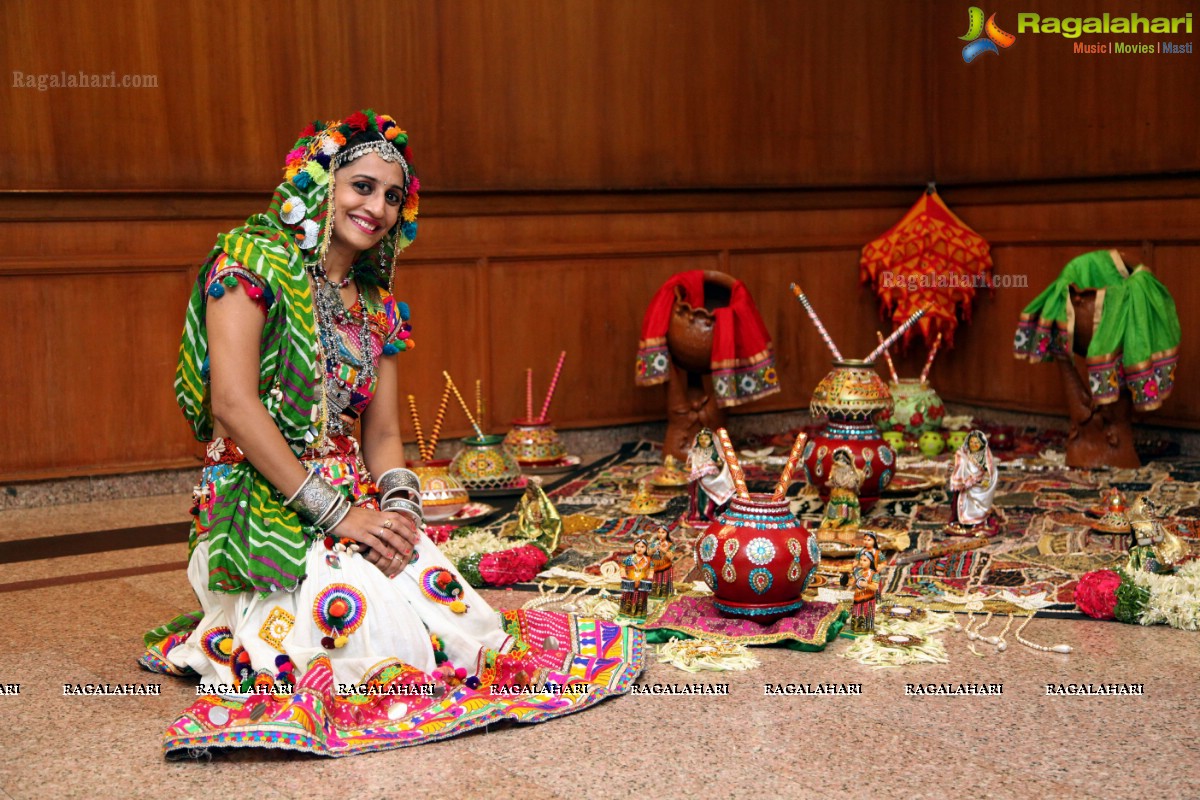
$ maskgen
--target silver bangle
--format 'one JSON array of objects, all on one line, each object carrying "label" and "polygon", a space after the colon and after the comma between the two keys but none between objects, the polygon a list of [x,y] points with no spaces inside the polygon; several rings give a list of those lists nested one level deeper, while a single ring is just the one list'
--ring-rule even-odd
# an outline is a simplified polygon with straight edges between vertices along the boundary
[{"label": "silver bangle", "polygon": [[336,513],[340,508],[343,500],[340,496],[333,500],[324,510],[311,524],[315,528],[322,530],[326,530],[326,524],[330,517]]},{"label": "silver bangle", "polygon": [[412,500],[419,502],[421,486],[418,476],[410,470],[405,468],[395,468],[385,471],[376,482],[381,499],[386,498],[394,493],[402,492],[410,496]]},{"label": "silver bangle", "polygon": [[286,505],[296,513],[302,521],[310,525],[316,525],[327,516],[341,497],[340,493],[323,479],[318,478],[314,480],[307,479],[296,494]]},{"label": "silver bangle", "polygon": [[315,472],[309,471],[311,472],[306,472],[306,476],[300,485],[293,494],[283,501],[283,505],[289,506],[293,503],[308,484],[314,477]]},{"label": "silver bangle", "polygon": [[347,515],[353,506],[348,499],[342,498],[341,502],[329,516],[321,527],[326,533],[330,532],[340,524]]},{"label": "silver bangle", "polygon": [[423,523],[423,510],[420,505],[399,497],[393,497],[381,505],[381,510],[387,512],[403,513],[411,517],[419,524]]}]

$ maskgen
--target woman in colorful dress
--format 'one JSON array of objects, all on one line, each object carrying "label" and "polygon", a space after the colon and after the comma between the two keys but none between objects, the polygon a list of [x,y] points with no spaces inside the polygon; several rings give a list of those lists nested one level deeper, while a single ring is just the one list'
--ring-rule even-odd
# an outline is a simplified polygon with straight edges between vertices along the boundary
[{"label": "woman in colorful dress", "polygon": [[[219,238],[201,271],[188,308],[176,380],[177,398],[198,439],[210,443],[195,505],[188,576],[203,608],[147,633],[143,666],[167,674],[198,675],[205,692],[166,732],[166,752],[197,754],[211,747],[268,745],[338,756],[446,738],[504,718],[539,722],[625,691],[642,667],[641,634],[598,621],[537,612],[494,613],[425,535],[418,480],[405,466],[400,435],[397,354],[413,348],[408,307],[391,295],[395,258],[417,235],[418,184],[406,135],[392,118],[366,110],[340,121],[312,124],[301,133],[268,210]],[[574,694],[534,695],[506,689],[568,682],[587,688]]]},{"label": "woman in colorful dress", "polygon": [[734,493],[733,482],[728,469],[716,445],[713,430],[703,427],[697,434],[687,459],[689,474],[689,505],[687,518],[688,522],[707,522],[715,520],[722,507],[729,502]]},{"label": "woman in colorful dress", "polygon": [[648,553],[647,540],[639,539],[634,542],[634,552],[622,560],[622,575],[619,614],[636,619],[645,619],[647,612],[648,598],[652,588],[653,562]]},{"label": "woman in colorful dress", "polygon": [[849,448],[839,447],[833,453],[828,484],[830,488],[830,498],[826,505],[820,529],[850,528],[856,531],[861,519],[860,503],[858,495],[863,479],[863,473],[855,467],[853,454]]},{"label": "woman in colorful dress", "polygon": [[650,553],[653,569],[653,581],[652,596],[661,599],[669,599],[674,592],[673,581],[674,544],[669,531],[664,527],[660,526],[655,531]]}]

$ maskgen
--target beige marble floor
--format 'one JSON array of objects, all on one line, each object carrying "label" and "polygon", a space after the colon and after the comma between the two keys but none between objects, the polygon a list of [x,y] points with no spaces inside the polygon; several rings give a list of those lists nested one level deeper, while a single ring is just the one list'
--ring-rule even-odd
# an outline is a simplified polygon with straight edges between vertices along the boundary
[{"label": "beige marble floor", "polygon": [[[633,796],[661,798],[824,797],[1200,797],[1200,637],[1180,631],[1084,621],[1037,620],[1026,632],[1037,641],[1070,643],[1071,655],[1039,653],[1018,646],[980,658],[970,654],[962,634],[945,634],[951,664],[874,671],[841,657],[849,643],[841,639],[819,654],[760,647],[761,668],[745,672],[693,676],[654,662],[640,680],[652,683],[703,681],[730,684],[727,698],[621,696],[580,714],[533,726],[512,726],[414,748],[333,761],[251,750],[197,762],[164,762],[160,734],[195,694],[190,682],[149,675],[135,666],[142,632],[195,604],[181,567],[185,545],[160,546],[0,566],[0,683],[21,683],[21,694],[0,696],[0,798],[78,797],[267,798],[325,797],[558,798]],[[106,698],[64,697],[62,684],[89,681],[162,683],[161,697]],[[1065,682],[1145,683],[1144,697],[1047,697],[1044,684]],[[861,682],[861,697],[767,697],[762,685],[781,682]],[[1003,683],[999,697],[906,697],[905,683]],[[486,595],[496,607],[518,607],[529,595],[494,590]],[[121,569],[164,571],[63,583],[59,581]],[[32,579],[46,584],[15,591],[4,587]],[[122,517],[109,506],[101,529]],[[60,520],[78,512],[58,510]]]}]

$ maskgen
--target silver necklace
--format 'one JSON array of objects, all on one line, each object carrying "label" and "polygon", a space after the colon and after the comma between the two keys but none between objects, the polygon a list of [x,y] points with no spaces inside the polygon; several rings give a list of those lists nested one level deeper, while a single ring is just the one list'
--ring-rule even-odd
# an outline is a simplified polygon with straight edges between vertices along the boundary
[{"label": "silver necklace", "polygon": [[[324,358],[325,390],[330,435],[350,434],[352,423],[343,416],[357,417],[357,413],[351,406],[353,392],[359,390],[373,379],[375,372],[371,349],[371,340],[369,318],[361,286],[357,286],[358,304],[363,318],[359,333],[360,358],[356,359],[345,346],[337,326],[338,322],[349,321],[350,315],[342,300],[340,288],[348,285],[354,274],[349,272],[345,281],[333,284],[319,265],[313,265],[309,272],[316,287],[316,312],[319,339]],[[343,377],[339,365],[346,365],[355,369],[355,375],[349,382]]]}]

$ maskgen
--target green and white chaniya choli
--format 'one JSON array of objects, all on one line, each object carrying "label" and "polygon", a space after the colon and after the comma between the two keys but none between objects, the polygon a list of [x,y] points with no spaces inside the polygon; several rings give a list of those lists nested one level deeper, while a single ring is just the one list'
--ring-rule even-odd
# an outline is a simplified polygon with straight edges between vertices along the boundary
[{"label": "green and white chaniya choli", "polygon": [[[644,663],[642,634],[607,622],[536,611],[495,612],[424,534],[407,569],[391,580],[365,558],[303,523],[230,439],[213,439],[205,309],[228,291],[246,291],[266,314],[260,354],[259,399],[298,458],[353,502],[378,508],[375,489],[346,421],[364,412],[375,391],[375,363],[410,347],[407,307],[382,288],[375,265],[389,263],[394,242],[406,243],[415,236],[415,212],[375,250],[364,253],[354,267],[361,299],[321,333],[309,270],[327,213],[326,182],[287,180],[276,190],[269,212],[220,237],[192,289],[176,377],[177,398],[197,438],[210,444],[197,492],[188,577],[202,607],[146,634],[141,666],[159,673],[200,676],[205,692],[167,731],[167,753],[197,753],[213,747],[268,745],[334,756],[415,744],[459,734],[502,719],[533,722],[574,711],[628,689]],[[333,149],[324,137],[339,124],[298,141],[308,157]],[[384,132],[393,124],[387,117],[355,115]],[[529,694],[539,684],[549,694]]]}]

